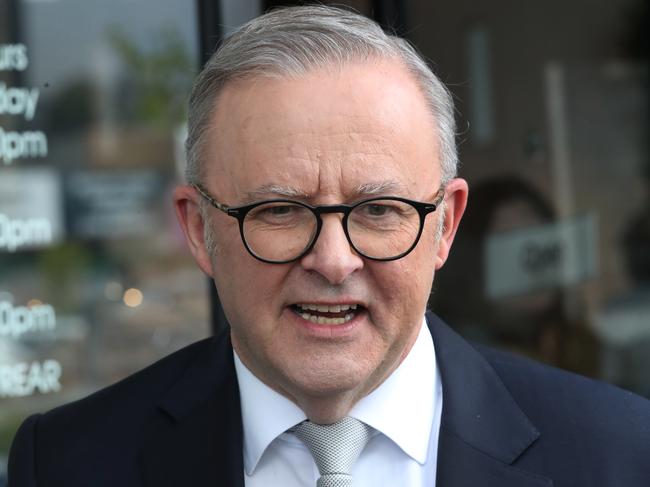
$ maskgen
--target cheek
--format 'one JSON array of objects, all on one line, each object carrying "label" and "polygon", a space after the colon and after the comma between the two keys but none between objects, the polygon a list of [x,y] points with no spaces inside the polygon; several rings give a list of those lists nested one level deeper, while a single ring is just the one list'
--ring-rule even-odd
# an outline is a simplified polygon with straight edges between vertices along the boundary
[{"label": "cheek", "polygon": [[[374,277],[375,282],[379,283],[382,307],[387,315],[396,316],[399,322],[407,318],[419,315],[424,309],[431,289],[433,264],[413,258],[405,258],[393,262],[386,266],[375,270]],[[417,257],[409,255],[408,257]]]},{"label": "cheek", "polygon": [[249,326],[251,322],[261,323],[271,318],[275,318],[281,310],[278,305],[284,280],[287,272],[281,265],[272,265],[263,263],[250,256],[240,242],[235,242],[243,248],[228,251],[223,247],[215,253],[213,260],[213,267],[215,280],[224,311],[232,325]]},{"label": "cheek", "polygon": [[214,279],[222,306],[231,324],[242,319],[241,311],[248,309],[247,301],[254,292],[250,286],[255,284],[257,275],[251,271],[252,259],[247,253],[242,243],[236,226],[215,225],[214,231],[215,239],[215,246],[211,256],[211,261]]},{"label": "cheek", "polygon": [[405,258],[395,261],[391,267],[389,275],[384,275],[381,282],[385,282],[384,294],[390,305],[392,314],[399,313],[409,315],[418,315],[425,310],[433,282],[435,261],[435,247],[433,238],[427,239],[423,238],[415,249]]}]

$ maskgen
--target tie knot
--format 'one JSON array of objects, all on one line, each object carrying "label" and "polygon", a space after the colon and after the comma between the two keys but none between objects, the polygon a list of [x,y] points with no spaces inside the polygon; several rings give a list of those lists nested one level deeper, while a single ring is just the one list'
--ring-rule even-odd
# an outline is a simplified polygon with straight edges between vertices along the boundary
[{"label": "tie knot", "polygon": [[[351,417],[346,417],[335,423],[327,425],[316,424],[308,420],[297,425],[293,430],[296,435],[309,449],[321,474],[318,485],[351,485],[351,469],[370,438],[371,434],[371,428],[363,422]],[[326,483],[326,478],[336,482],[330,484]],[[349,483],[345,483],[344,477],[349,477]]]}]

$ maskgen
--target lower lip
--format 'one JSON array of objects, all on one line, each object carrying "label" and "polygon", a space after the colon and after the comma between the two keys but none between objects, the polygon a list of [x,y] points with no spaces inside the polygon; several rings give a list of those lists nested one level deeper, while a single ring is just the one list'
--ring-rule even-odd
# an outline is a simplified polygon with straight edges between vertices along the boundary
[{"label": "lower lip", "polygon": [[291,308],[287,308],[291,320],[304,329],[311,335],[324,338],[329,338],[348,337],[354,333],[355,329],[360,326],[367,313],[365,310],[357,311],[352,319],[342,324],[336,325],[332,325],[315,323],[309,320],[304,319]]}]

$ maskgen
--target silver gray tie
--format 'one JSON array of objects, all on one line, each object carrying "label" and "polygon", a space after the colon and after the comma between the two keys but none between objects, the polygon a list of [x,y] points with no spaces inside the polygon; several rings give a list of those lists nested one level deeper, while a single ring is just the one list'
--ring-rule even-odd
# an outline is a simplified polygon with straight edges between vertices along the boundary
[{"label": "silver gray tie", "polygon": [[307,446],[313,457],[321,475],[317,482],[317,487],[353,487],[351,469],[370,438],[372,430],[368,425],[356,419],[350,417],[346,417],[335,423],[327,425],[319,425],[308,420],[299,424],[292,430],[301,441]]}]

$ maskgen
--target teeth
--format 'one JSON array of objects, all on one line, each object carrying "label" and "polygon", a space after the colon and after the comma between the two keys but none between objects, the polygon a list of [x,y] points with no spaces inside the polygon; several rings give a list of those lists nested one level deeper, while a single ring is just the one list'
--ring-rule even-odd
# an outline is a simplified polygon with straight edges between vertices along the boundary
[{"label": "teeth", "polygon": [[341,325],[345,323],[351,319],[353,315],[347,315],[350,317],[342,318],[328,318],[321,316],[315,317],[317,316],[310,315],[308,319],[314,323],[330,325]]},{"label": "teeth", "polygon": [[303,310],[308,310],[322,312],[328,312],[337,313],[343,311],[352,310],[356,310],[358,306],[357,304],[353,304],[349,305],[348,304],[334,305],[321,305],[304,303],[296,305]]},{"label": "teeth", "polygon": [[[355,315],[354,311],[358,308],[357,304],[324,305],[304,303],[302,304],[297,304],[298,313],[304,320],[319,324],[332,325],[341,325],[348,322],[353,319]],[[313,314],[308,311],[315,311],[321,313],[337,313],[349,311],[344,317],[338,317],[332,318]]]},{"label": "teeth", "polygon": [[345,315],[345,317],[330,318],[322,316],[317,316],[304,312],[299,314],[304,320],[319,324],[332,325],[341,325],[350,321],[354,317],[354,313],[349,313]]}]

